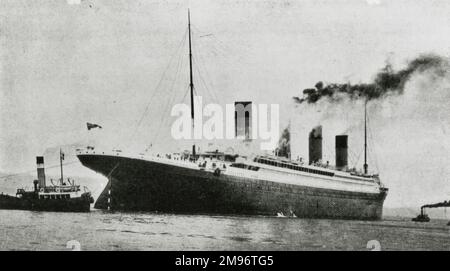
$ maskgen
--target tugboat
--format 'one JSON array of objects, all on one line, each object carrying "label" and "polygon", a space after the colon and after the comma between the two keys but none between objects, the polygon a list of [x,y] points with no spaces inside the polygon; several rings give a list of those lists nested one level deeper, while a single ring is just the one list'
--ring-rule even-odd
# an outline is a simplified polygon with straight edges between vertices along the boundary
[{"label": "tugboat", "polygon": [[62,161],[64,158],[64,154],[60,151],[61,180],[59,180],[59,184],[54,184],[51,179],[51,185],[47,186],[46,183],[44,163],[44,157],[40,156],[36,157],[37,165],[37,175],[38,179],[33,181],[34,187],[34,191],[27,191],[24,189],[17,189],[17,192],[15,196],[0,194],[0,209],[30,210],[37,211],[73,212],[89,212],[91,204],[95,201],[85,186],[83,192],[81,192],[80,185],[76,185],[74,180],[68,179],[64,182],[63,175]]},{"label": "tugboat", "polygon": [[[421,214],[417,217],[412,220],[412,221],[419,222],[429,222],[430,220],[430,218],[424,213],[424,209],[427,208],[445,208],[450,207],[450,201],[444,201],[439,203],[423,205],[421,208]],[[450,222],[446,225],[449,226],[450,226]]]},{"label": "tugboat", "polygon": [[415,218],[412,219],[413,222],[430,222],[430,219],[428,215],[424,212],[424,207],[421,208],[421,213]]}]

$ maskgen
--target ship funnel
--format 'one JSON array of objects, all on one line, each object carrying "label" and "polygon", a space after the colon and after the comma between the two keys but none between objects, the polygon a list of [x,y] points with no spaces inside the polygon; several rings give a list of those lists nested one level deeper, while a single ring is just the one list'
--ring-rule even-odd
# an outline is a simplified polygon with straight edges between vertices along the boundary
[{"label": "ship funnel", "polygon": [[42,156],[37,156],[36,159],[37,167],[37,171],[38,183],[40,188],[44,188],[46,185],[45,173],[44,164],[44,157]]},{"label": "ship funnel", "polygon": [[237,101],[239,102],[235,102],[235,137],[239,139],[247,140],[251,140],[252,138],[252,102],[247,102]]},{"label": "ship funnel", "polygon": [[337,135],[335,139],[336,139],[335,144],[336,142],[336,168],[339,170],[346,170],[348,165],[348,136],[346,135]]},{"label": "ship funnel", "polygon": [[314,128],[313,128],[309,135],[309,164],[312,164],[322,159],[322,126],[318,126]]}]

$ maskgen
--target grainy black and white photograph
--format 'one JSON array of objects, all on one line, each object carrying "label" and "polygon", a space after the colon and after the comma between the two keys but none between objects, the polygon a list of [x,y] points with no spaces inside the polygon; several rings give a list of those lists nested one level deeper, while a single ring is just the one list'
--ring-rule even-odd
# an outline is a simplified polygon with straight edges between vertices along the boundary
[{"label": "grainy black and white photograph", "polygon": [[0,251],[216,251],[265,252],[264,256],[222,256],[214,258],[191,258],[181,253],[170,264],[175,267],[195,267],[201,269],[236,266],[255,268],[275,265],[277,260],[266,253],[272,251],[450,251],[450,55],[450,1],[439,0],[120,0],[0,0]]}]

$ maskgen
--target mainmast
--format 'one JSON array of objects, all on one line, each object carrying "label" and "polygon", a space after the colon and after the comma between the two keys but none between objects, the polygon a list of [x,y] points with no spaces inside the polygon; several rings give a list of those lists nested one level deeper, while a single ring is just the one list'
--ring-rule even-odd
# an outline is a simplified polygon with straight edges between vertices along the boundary
[{"label": "mainmast", "polygon": [[364,112],[364,163],[363,168],[364,166],[364,174],[368,174],[367,154],[367,100],[365,101]]},{"label": "mainmast", "polygon": [[[190,89],[191,107],[191,111],[192,129],[192,133],[194,133],[195,124],[194,123],[194,90],[193,77],[192,62],[192,58],[191,39],[191,32],[190,15],[190,11],[188,8],[188,22],[189,42],[189,54],[190,74]],[[195,144],[193,144],[192,149],[192,154],[194,159],[195,159],[196,153],[196,149]]]},{"label": "mainmast", "polygon": [[64,158],[61,148],[60,149],[60,164],[61,178],[60,185],[63,185],[63,167],[62,162]]}]

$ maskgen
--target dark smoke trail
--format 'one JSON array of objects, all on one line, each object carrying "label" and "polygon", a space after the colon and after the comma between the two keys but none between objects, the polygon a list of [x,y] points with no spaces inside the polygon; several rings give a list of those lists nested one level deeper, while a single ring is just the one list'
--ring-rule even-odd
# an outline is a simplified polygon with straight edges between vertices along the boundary
[{"label": "dark smoke trail", "polygon": [[[297,104],[313,104],[323,98],[327,98],[332,102],[338,102],[343,96],[352,99],[364,99],[371,100],[380,99],[390,94],[403,94],[405,85],[413,74],[432,71],[433,76],[438,77],[448,76],[450,72],[450,63],[448,59],[437,55],[427,54],[418,57],[409,62],[405,68],[397,71],[393,70],[392,66],[388,64],[375,75],[373,82],[364,84],[353,84],[347,83],[343,84],[337,83],[333,83],[326,85],[322,82],[316,83],[315,88],[310,88],[304,89],[302,97],[292,97]],[[287,156],[284,150],[290,149],[290,130],[288,126],[283,132],[279,141],[278,148],[280,156]],[[427,92],[427,89],[422,90]]]},{"label": "dark smoke trail", "polygon": [[430,204],[424,205],[421,207],[422,209],[425,208],[433,208],[446,207],[450,207],[450,201],[446,201],[442,202],[434,204]]},{"label": "dark smoke trail", "polygon": [[434,55],[423,55],[409,62],[406,68],[398,71],[394,71],[391,65],[387,64],[375,77],[374,81],[372,83],[364,84],[352,84],[348,83],[344,84],[334,83],[326,85],[322,82],[318,82],[315,86],[315,88],[308,88],[303,90],[303,97],[294,97],[294,100],[298,103],[308,102],[309,103],[315,103],[324,97],[328,97],[332,100],[336,100],[337,98],[335,94],[345,94],[352,99],[364,98],[369,100],[381,98],[387,94],[392,93],[402,94],[405,84],[413,73],[418,72],[424,72],[428,70],[435,69],[436,75],[443,76],[448,68],[448,61],[440,56]]}]

